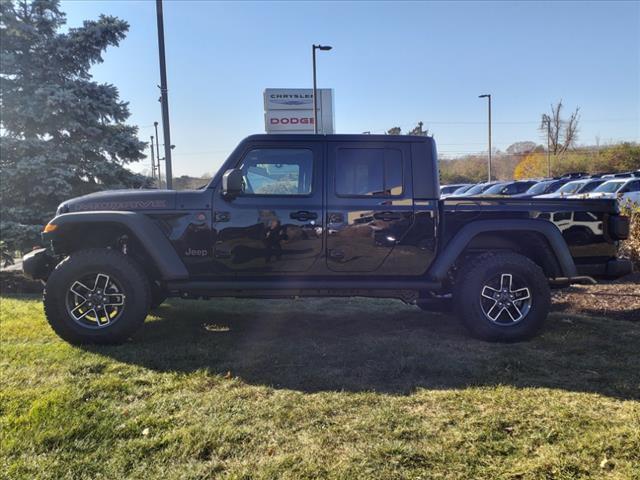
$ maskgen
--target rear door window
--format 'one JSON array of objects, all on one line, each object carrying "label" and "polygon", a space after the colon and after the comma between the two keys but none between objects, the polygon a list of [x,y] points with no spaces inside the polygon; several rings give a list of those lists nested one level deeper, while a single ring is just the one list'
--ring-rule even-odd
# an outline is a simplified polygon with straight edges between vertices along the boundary
[{"label": "rear door window", "polygon": [[335,166],[335,191],[338,196],[358,197],[377,196],[385,197],[402,195],[403,187],[402,154],[400,150],[384,148],[338,148]]}]

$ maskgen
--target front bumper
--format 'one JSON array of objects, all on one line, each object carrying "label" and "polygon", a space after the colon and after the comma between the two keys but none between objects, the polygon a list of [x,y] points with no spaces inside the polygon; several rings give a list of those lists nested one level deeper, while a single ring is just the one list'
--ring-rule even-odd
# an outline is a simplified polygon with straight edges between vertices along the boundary
[{"label": "front bumper", "polygon": [[56,264],[55,258],[50,255],[48,248],[41,248],[32,251],[23,257],[22,262],[22,269],[25,276],[35,280],[46,280]]}]

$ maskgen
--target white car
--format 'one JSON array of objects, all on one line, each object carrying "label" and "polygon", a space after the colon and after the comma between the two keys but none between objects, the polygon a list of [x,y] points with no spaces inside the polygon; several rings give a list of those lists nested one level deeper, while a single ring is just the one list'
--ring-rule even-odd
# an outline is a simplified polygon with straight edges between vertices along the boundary
[{"label": "white car", "polygon": [[617,198],[621,204],[625,204],[631,202],[640,206],[640,178],[635,177],[629,178],[618,178],[607,181],[599,186],[591,192],[583,195],[573,195],[569,198],[586,198],[590,199],[605,198],[613,199]]},{"label": "white car", "polygon": [[534,198],[571,198],[570,195],[585,194],[593,191],[606,180],[595,178],[592,179],[588,178],[586,179],[575,180],[567,183],[554,192],[535,196]]}]

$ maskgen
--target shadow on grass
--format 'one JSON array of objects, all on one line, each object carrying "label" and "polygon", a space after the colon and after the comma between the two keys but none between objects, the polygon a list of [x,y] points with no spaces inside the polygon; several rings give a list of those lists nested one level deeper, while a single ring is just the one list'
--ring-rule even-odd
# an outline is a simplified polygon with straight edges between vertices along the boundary
[{"label": "shadow on grass", "polygon": [[471,339],[453,316],[427,313],[395,301],[363,299],[240,300],[220,299],[207,302],[172,301],[158,308],[155,317],[150,317],[139,335],[131,343],[113,347],[90,347],[91,351],[161,372],[192,372],[198,370],[239,377],[247,383],[310,392],[345,390],[350,392],[371,391],[393,394],[407,394],[418,388],[457,389],[472,386],[510,385],[520,387],[545,387],[580,392],[593,392],[623,399],[640,399],[640,324],[614,320],[553,313],[543,334],[532,341],[515,344],[493,344]]}]

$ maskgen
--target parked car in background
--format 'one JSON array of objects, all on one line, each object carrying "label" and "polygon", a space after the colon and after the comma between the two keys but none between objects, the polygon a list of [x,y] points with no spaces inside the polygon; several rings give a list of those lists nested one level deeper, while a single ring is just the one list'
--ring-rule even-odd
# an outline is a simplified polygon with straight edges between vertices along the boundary
[{"label": "parked car in background", "polygon": [[473,183],[458,183],[450,185],[442,185],[440,188],[440,197],[444,198],[450,195],[452,195],[456,192],[461,189],[468,189],[473,187]]},{"label": "parked car in background", "polygon": [[475,185],[477,184],[467,184],[469,185],[465,185],[459,188],[449,195],[452,196],[461,195],[473,187],[477,186]]},{"label": "parked car in background", "polygon": [[597,199],[601,198],[608,199],[613,199],[617,198],[621,203],[625,203],[629,201],[640,205],[640,178],[636,177],[630,177],[628,178],[618,178],[606,181],[591,192],[586,194],[573,195],[571,198],[580,198]]},{"label": "parked car in background", "polygon": [[459,194],[457,192],[455,196],[474,196],[478,195],[482,193],[493,186],[503,182],[497,182],[486,182],[477,184],[473,186],[464,192]]},{"label": "parked car in background", "polygon": [[604,174],[600,177],[607,179],[607,180],[617,178],[623,178],[640,177],[640,170],[635,170],[637,171],[622,172],[616,173]]},{"label": "parked car in background", "polygon": [[539,182],[533,180],[526,180],[520,181],[503,182],[495,185],[483,192],[482,195],[495,195],[510,196],[524,193],[531,187]]},{"label": "parked car in background", "polygon": [[606,181],[605,179],[599,178],[591,178],[589,179],[584,179],[571,181],[565,184],[557,190],[555,192],[536,196],[535,198],[565,198],[574,194],[581,194],[590,192]]},{"label": "parked car in background", "polygon": [[568,178],[561,178],[559,179],[546,179],[538,181],[537,183],[531,186],[528,190],[523,193],[514,195],[512,196],[519,198],[529,198],[545,194],[552,193],[556,191],[561,187],[572,180]]},{"label": "parked car in background", "polygon": [[474,184],[451,184],[449,185],[442,185],[440,188],[440,195],[443,196],[449,195],[451,194],[462,187],[469,187],[473,185]]}]

